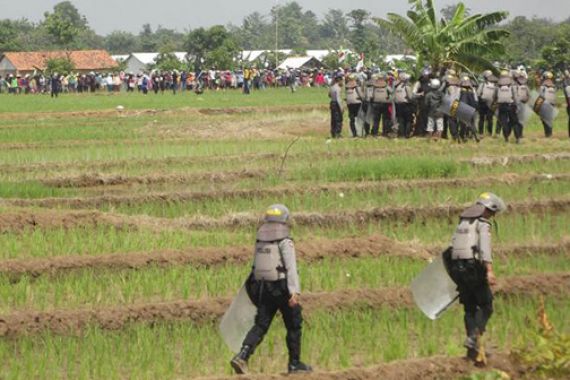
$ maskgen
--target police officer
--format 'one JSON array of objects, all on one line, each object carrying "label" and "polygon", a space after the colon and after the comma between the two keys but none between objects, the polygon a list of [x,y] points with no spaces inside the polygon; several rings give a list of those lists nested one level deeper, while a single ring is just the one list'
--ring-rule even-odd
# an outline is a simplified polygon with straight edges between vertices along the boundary
[{"label": "police officer", "polygon": [[[460,81],[456,74],[455,70],[449,70],[444,78],[442,86],[444,94],[452,100],[459,100],[461,94],[461,90],[459,86]],[[458,131],[458,123],[457,119],[452,117],[446,116],[444,119],[444,128],[443,137],[446,138],[448,137],[448,128],[454,140],[458,141],[459,136]]]},{"label": "police officer", "polygon": [[458,286],[459,298],[464,307],[464,321],[467,337],[463,345],[467,348],[467,356],[478,364],[484,364],[476,361],[482,348],[480,337],[485,331],[486,326],[493,312],[493,296],[490,287],[496,283],[496,278],[493,270],[491,246],[491,219],[495,214],[505,210],[506,206],[502,199],[491,193],[482,193],[474,205],[465,210],[460,216],[460,220],[452,239],[450,270],[451,277]]},{"label": "police officer", "polygon": [[[556,107],[557,100],[556,97],[556,88],[553,79],[554,77],[552,73],[548,71],[543,74],[544,79],[540,88],[540,96],[544,98],[545,101],[549,103],[554,107]],[[552,137],[552,126],[547,123],[543,120],[543,124],[545,135],[545,137]]]},{"label": "police officer", "polygon": [[364,93],[362,88],[358,82],[355,74],[351,74],[345,88],[346,100],[348,110],[349,114],[350,123],[350,127],[353,137],[357,137],[356,124],[356,119],[361,108],[364,97]]},{"label": "police officer", "polygon": [[497,86],[495,94],[495,100],[498,105],[498,117],[499,125],[502,130],[505,141],[508,142],[511,132],[516,128],[518,128],[518,121],[516,101],[516,88],[510,73],[508,70],[502,70]]},{"label": "police officer", "polygon": [[344,78],[341,73],[335,75],[334,81],[333,85],[329,88],[330,107],[331,115],[331,138],[339,138],[341,137],[343,118],[342,88]]},{"label": "police officer", "polygon": [[431,70],[427,68],[422,71],[422,74],[418,82],[414,85],[413,90],[414,99],[416,100],[417,104],[417,116],[416,127],[414,133],[415,136],[421,136],[425,135],[427,131],[428,115],[428,110],[425,99],[427,95],[430,91]]},{"label": "police officer", "polygon": [[[460,83],[461,91],[460,97],[460,101],[476,109],[479,104],[477,94],[473,87],[473,83],[470,77],[464,75]],[[475,127],[475,121],[473,120],[467,123],[465,122],[458,122],[460,126],[459,137],[464,143],[469,136],[473,138],[478,142],[477,131]]]},{"label": "police officer", "polygon": [[370,106],[372,109],[373,120],[372,131],[372,136],[378,137],[380,121],[382,120],[382,135],[386,137],[390,134],[390,121],[389,106],[392,100],[391,99],[392,91],[390,88],[385,74],[375,74],[372,78],[372,89],[370,101]]},{"label": "police officer", "polygon": [[568,121],[568,133],[570,138],[570,71],[566,70],[565,73],[565,77],[563,87],[564,85],[564,93],[566,100],[567,105]]},{"label": "police officer", "polygon": [[[523,72],[518,72],[515,77],[516,97],[517,107],[521,106],[522,107],[528,103],[530,99],[530,90],[528,86],[528,82],[527,78]],[[517,124],[515,127],[514,132],[516,140],[516,143],[520,143],[520,139],[522,138],[523,134],[523,125],[521,120],[518,117]]]},{"label": "police officer", "polygon": [[483,135],[485,131],[485,123],[487,123],[487,134],[492,136],[493,130],[493,120],[494,112],[492,108],[494,100],[494,94],[495,96],[497,78],[492,73],[490,69],[483,72],[484,82],[479,85],[477,93],[479,100],[479,108],[478,106],[479,114],[479,134]]},{"label": "police officer", "polygon": [[401,72],[398,77],[398,81],[395,83],[394,92],[394,100],[396,111],[396,115],[399,127],[398,130],[398,137],[407,138],[410,136],[412,127],[414,111],[413,106],[413,100],[412,89],[409,83],[410,76],[406,73]]},{"label": "police officer", "polygon": [[287,330],[286,342],[289,353],[288,373],[311,372],[311,367],[300,361],[302,326],[302,313],[298,298],[300,291],[300,284],[297,268],[294,244],[291,238],[288,223],[290,213],[286,206],[278,203],[269,207],[265,213],[264,222],[258,230],[257,234],[252,272],[246,284],[246,288],[250,297],[258,307],[254,326],[249,332],[243,342],[242,349],[231,361],[231,365],[236,373],[241,374],[246,373],[248,360],[267,332],[278,309],[281,313]]}]

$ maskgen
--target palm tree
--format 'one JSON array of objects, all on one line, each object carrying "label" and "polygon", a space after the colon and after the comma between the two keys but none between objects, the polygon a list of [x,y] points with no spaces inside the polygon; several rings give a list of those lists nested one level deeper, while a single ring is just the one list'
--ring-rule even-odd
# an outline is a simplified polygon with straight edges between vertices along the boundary
[{"label": "palm tree", "polygon": [[505,50],[501,40],[509,35],[508,31],[493,27],[507,17],[509,13],[500,11],[487,14],[477,14],[466,17],[466,9],[464,3],[459,3],[452,18],[437,20],[433,0],[408,0],[413,9],[407,12],[407,18],[397,14],[389,13],[386,19],[374,19],[379,25],[400,36],[409,47],[415,51],[418,57],[418,68],[421,69],[425,63],[429,64],[434,71],[452,67],[469,70],[482,69],[492,69],[493,67],[487,57],[499,57]]}]

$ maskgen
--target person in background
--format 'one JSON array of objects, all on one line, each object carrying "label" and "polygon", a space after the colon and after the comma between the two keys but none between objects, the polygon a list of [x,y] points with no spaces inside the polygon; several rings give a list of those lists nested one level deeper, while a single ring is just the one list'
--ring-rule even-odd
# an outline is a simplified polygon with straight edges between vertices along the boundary
[{"label": "person in background", "polygon": [[344,78],[342,75],[337,75],[335,78],[334,84],[330,87],[329,92],[330,103],[331,117],[331,138],[340,138],[342,132],[343,114],[342,91],[342,86]]}]

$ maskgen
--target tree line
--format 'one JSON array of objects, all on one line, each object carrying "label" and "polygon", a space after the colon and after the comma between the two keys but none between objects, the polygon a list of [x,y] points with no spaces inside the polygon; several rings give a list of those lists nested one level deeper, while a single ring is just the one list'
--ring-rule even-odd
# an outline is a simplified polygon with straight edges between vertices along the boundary
[{"label": "tree line", "polygon": [[[378,62],[385,54],[414,53],[408,41],[380,20],[385,15],[373,15],[365,9],[357,9],[347,12],[337,9],[331,9],[320,18],[313,12],[293,1],[272,8],[268,14],[253,12],[245,17],[240,25],[217,25],[207,28],[196,28],[182,32],[161,26],[153,30],[150,24],[144,24],[138,34],[122,31],[115,31],[103,36],[97,34],[90,26],[88,21],[70,1],[63,1],[54,6],[53,11],[44,13],[44,19],[36,23],[25,19],[15,20],[5,19],[0,21],[0,52],[9,51],[65,49],[105,49],[114,54],[126,54],[132,52],[161,52],[184,51],[189,53],[203,64],[221,67],[232,67],[236,53],[241,50],[272,50],[276,44],[280,48],[289,48],[300,53],[307,49],[327,49],[336,50],[343,48],[364,54],[368,61]],[[505,48],[499,55],[486,57],[491,60],[560,69],[570,60],[570,18],[563,22],[557,23],[547,19],[518,16],[501,23],[500,28],[508,32],[501,42]],[[460,3],[438,10],[441,20],[451,21]],[[470,9],[464,9],[465,16],[469,15]]]}]

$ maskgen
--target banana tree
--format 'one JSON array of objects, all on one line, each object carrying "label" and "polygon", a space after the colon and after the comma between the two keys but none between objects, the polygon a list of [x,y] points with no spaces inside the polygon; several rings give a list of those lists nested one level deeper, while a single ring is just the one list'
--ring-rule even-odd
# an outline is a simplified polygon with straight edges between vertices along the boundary
[{"label": "banana tree", "polygon": [[448,20],[437,18],[433,0],[408,0],[412,7],[407,13],[407,17],[397,14],[389,13],[385,19],[374,19],[379,25],[400,36],[408,46],[416,52],[418,59],[417,67],[421,69],[425,64],[429,64],[434,71],[452,67],[467,71],[491,68],[493,67],[488,58],[492,57],[499,58],[505,50],[501,40],[509,35],[508,31],[497,28],[496,25],[508,17],[508,13],[500,11],[486,14],[478,14],[466,16],[464,3],[459,3],[452,18]]}]

